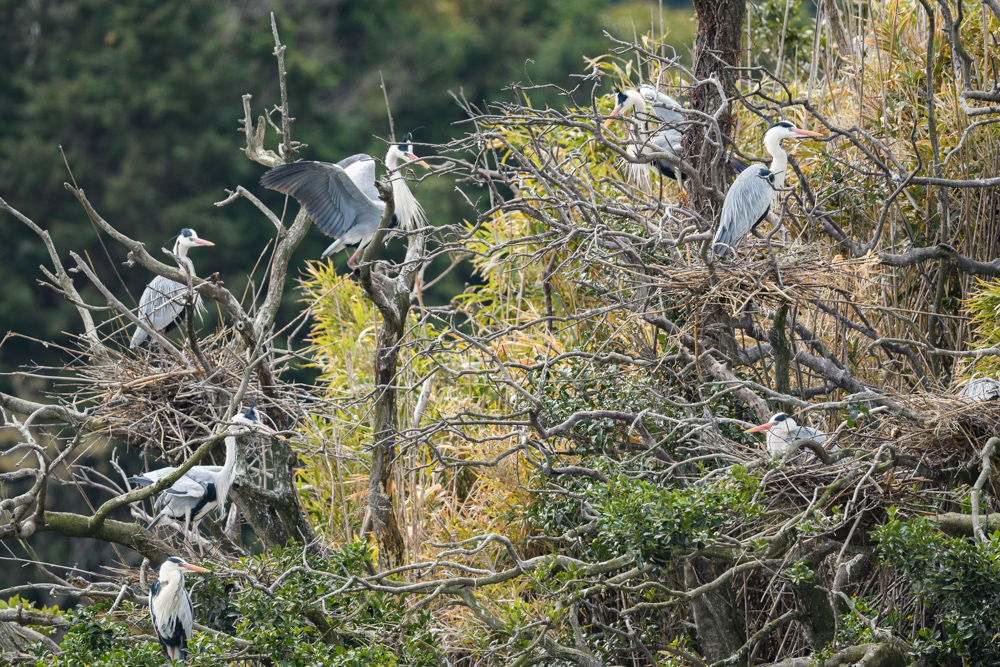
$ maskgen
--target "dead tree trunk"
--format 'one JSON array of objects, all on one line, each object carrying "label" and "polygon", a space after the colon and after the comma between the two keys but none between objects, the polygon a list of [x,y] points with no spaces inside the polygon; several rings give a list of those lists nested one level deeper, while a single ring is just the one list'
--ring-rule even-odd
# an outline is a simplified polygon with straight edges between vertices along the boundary
[{"label": "dead tree trunk", "polygon": [[368,488],[368,515],[364,532],[370,527],[374,532],[378,548],[378,567],[383,571],[404,565],[405,544],[398,526],[392,500],[387,490],[396,456],[398,408],[397,403],[397,373],[400,344],[404,334],[411,301],[410,296],[424,250],[424,238],[422,234],[410,235],[408,251],[399,275],[394,278],[372,270],[371,263],[376,250],[381,246],[388,223],[394,212],[391,188],[382,182],[376,184],[386,207],[379,230],[364,253],[359,271],[361,285],[369,299],[376,305],[382,317],[374,358],[375,402],[373,409],[373,436],[372,459]]}]

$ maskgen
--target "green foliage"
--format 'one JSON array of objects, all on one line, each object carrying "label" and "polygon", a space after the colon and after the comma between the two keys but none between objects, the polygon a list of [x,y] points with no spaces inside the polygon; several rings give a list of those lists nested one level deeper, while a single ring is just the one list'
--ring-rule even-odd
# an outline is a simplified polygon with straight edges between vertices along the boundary
[{"label": "green foliage", "polygon": [[567,486],[577,497],[569,498],[557,496],[532,508],[529,515],[538,528],[549,535],[560,535],[570,528],[582,525],[597,515],[597,531],[587,547],[588,554],[604,559],[629,554],[635,555],[638,561],[666,565],[677,555],[710,545],[720,535],[726,533],[759,515],[762,509],[753,499],[758,479],[738,465],[713,483],[677,489],[661,485],[649,480],[611,471],[606,461],[583,461],[603,469],[610,479],[607,484],[577,481]]},{"label": "green foliage", "polygon": [[949,537],[941,533],[933,522],[921,517],[907,521],[897,520],[893,512],[890,522],[876,530],[881,561],[904,575],[910,582],[914,593],[936,608],[937,628],[922,635],[915,643],[915,651],[934,661],[953,661],[964,664],[989,665],[1000,664],[1000,644],[995,640],[1000,623],[1000,533],[994,533],[986,543],[977,543],[967,539]]},{"label": "green foliage", "polygon": [[784,63],[793,65],[808,64],[811,55],[814,31],[812,19],[803,8],[801,0],[764,0],[748,5],[750,29],[753,52],[761,59],[761,63],[774,68],[780,58]]},{"label": "green foliage", "polygon": [[[217,665],[232,657],[238,649],[248,655],[266,656],[279,666],[302,667],[319,664],[349,667],[438,664],[436,644],[426,613],[408,615],[398,599],[381,593],[354,593],[328,597],[325,609],[308,607],[309,602],[330,594],[342,585],[344,577],[364,574],[364,562],[369,557],[365,543],[355,542],[336,550],[329,559],[304,554],[300,544],[275,549],[268,555],[242,559],[236,566],[244,586],[209,573],[198,579],[187,577],[197,621],[251,643],[249,647],[241,647],[224,635],[212,635],[195,632],[189,646],[188,664],[207,667]],[[66,613],[72,625],[62,642],[63,653],[48,663],[56,667],[85,664],[95,667],[117,665],[140,667],[167,663],[157,642],[134,641],[137,620],[144,633],[150,633],[147,608],[126,602],[113,619],[102,613],[108,605],[104,603]],[[324,618],[329,627],[321,631],[309,618]]]}]

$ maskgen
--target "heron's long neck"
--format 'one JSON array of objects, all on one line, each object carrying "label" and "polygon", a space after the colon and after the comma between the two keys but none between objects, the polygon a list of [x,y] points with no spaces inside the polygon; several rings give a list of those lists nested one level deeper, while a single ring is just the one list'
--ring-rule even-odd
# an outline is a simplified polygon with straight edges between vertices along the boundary
[{"label": "heron's long neck", "polygon": [[636,120],[639,120],[638,116],[640,113],[643,117],[640,125],[641,131],[647,133],[651,131],[651,121],[646,117],[648,110],[644,100],[640,97],[633,105],[633,115],[636,116]]},{"label": "heron's long neck", "polygon": [[[401,172],[393,172],[391,179],[395,209],[401,228],[405,230],[412,230],[426,224],[426,216],[420,204],[410,190]],[[390,169],[394,169],[396,165],[386,164]]]},{"label": "heron's long neck", "polygon": [[774,186],[776,190],[782,188],[784,183],[788,162],[788,157],[787,152],[783,147],[781,143],[781,139],[773,135],[765,136],[765,148],[772,156],[772,161],[770,166],[770,170],[775,173]]},{"label": "heron's long neck", "polygon": [[175,244],[173,252],[177,257],[180,264],[192,277],[196,275],[193,263],[189,257],[187,257],[188,246],[179,243]]},{"label": "heron's long neck", "polygon": [[235,473],[238,455],[237,442],[237,438],[235,434],[230,434],[225,438],[226,454],[225,461],[218,478],[216,485],[217,501],[221,507],[224,505],[229,490],[235,477]]}]

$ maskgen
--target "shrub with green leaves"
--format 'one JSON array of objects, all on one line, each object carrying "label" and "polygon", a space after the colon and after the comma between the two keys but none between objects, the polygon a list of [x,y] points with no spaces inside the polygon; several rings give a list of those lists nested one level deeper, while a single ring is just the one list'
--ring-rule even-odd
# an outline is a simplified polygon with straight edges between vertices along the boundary
[{"label": "shrub with green leaves", "polygon": [[1000,627],[1000,533],[994,533],[986,543],[976,543],[969,539],[949,537],[940,532],[936,524],[923,517],[905,521],[896,520],[894,512],[890,521],[874,532],[880,543],[878,552],[881,562],[902,573],[911,584],[913,592],[936,609],[937,627],[932,631],[925,632],[915,643],[915,651],[933,661],[959,664],[1000,665],[1000,644],[997,640],[997,632]]}]

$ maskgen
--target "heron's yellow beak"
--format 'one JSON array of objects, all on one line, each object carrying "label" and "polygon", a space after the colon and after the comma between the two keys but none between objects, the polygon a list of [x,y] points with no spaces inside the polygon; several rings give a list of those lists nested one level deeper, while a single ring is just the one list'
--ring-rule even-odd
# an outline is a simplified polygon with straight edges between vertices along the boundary
[{"label": "heron's yellow beak", "polygon": [[195,240],[195,243],[199,245],[208,246],[212,246],[216,245],[212,242],[200,238]]},{"label": "heron's yellow beak", "polygon": [[209,572],[209,570],[205,568],[190,564],[185,563],[181,565],[183,569],[194,572],[198,572],[202,573]]},{"label": "heron's yellow beak", "polygon": [[824,136],[818,133],[806,130],[796,129],[795,132],[797,135],[805,137],[820,138]]}]

